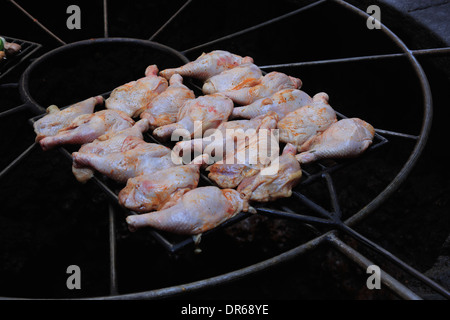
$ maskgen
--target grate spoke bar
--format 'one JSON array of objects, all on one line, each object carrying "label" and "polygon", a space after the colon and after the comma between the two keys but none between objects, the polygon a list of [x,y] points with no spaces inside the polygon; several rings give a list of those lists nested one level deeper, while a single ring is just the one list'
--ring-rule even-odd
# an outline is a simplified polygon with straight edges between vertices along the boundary
[{"label": "grate spoke bar", "polygon": [[299,13],[307,10],[327,1],[328,0],[320,0],[310,4],[280,16],[266,21],[264,22],[245,29],[236,32],[216,39],[182,51],[183,54],[185,54],[192,51],[197,50],[210,45],[239,36],[246,33],[250,32],[271,24],[277,22],[295,15]]},{"label": "grate spoke bar", "polygon": [[109,202],[108,206],[109,216],[109,231],[110,253],[110,295],[117,295],[118,293],[117,275],[116,262],[116,241],[115,218],[115,214],[113,206]]},{"label": "grate spoke bar", "polygon": [[[328,238],[329,242],[339,251],[345,255],[365,270],[374,263],[349,246],[338,238],[333,232]],[[422,300],[421,297],[416,294],[397,280],[382,270],[380,276],[380,281],[385,285],[391,290],[401,297],[408,300]]]},{"label": "grate spoke bar", "polygon": [[[391,54],[373,55],[367,56],[353,57],[333,59],[329,59],[312,61],[299,62],[259,66],[260,69],[285,68],[295,67],[310,66],[330,64],[351,62],[366,61],[372,61],[384,59],[390,59],[394,58],[407,57],[407,53],[395,53]],[[450,47],[446,47],[444,48],[423,49],[417,50],[410,50],[414,56],[420,56],[439,55],[450,54]]]},{"label": "grate spoke bar", "polygon": [[0,172],[0,180],[11,170],[24,159],[33,151],[37,144],[35,141],[30,147],[29,147],[20,155],[14,160],[4,169]]},{"label": "grate spoke bar", "polygon": [[21,11],[36,24],[48,34],[55,39],[62,45],[65,45],[66,43],[58,37],[41,23],[29,13],[21,6],[18,4],[13,0],[9,0],[9,2],[10,2]]},{"label": "grate spoke bar", "polygon": [[104,30],[104,37],[107,38],[109,37],[108,26],[108,11],[107,0],[103,0],[103,12]]},{"label": "grate spoke bar", "polygon": [[153,39],[158,36],[158,34],[162,32],[180,13],[193,1],[191,0],[187,0],[180,9],[176,12],[159,28],[149,39],[149,41],[155,40]]},{"label": "grate spoke bar", "polygon": [[346,233],[356,239],[361,243],[365,245],[381,255],[398,266],[411,275],[437,292],[443,296],[447,299],[450,299],[450,292],[439,284],[427,277],[423,274],[406,263],[391,253],[377,244],[368,239],[356,231],[345,224],[341,223],[338,227],[340,230]]},{"label": "grate spoke bar", "polygon": [[9,115],[14,114],[21,111],[26,110],[30,107],[29,106],[28,104],[23,104],[19,106],[18,106],[2,112],[0,114],[0,118],[2,118]]}]

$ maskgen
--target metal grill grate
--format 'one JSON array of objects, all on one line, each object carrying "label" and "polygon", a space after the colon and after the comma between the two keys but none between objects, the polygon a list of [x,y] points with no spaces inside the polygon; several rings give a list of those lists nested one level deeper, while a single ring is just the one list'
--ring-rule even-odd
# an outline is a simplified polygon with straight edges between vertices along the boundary
[{"label": "metal grill grate", "polygon": [[34,53],[41,48],[41,45],[33,42],[12,38],[8,37],[4,37],[7,42],[11,43],[15,43],[20,44],[21,48],[20,52],[1,61],[0,62],[0,80],[24,62]]},{"label": "metal grill grate", "polygon": [[[420,50],[411,50],[388,28],[381,24],[383,32],[401,49],[400,53],[345,58],[305,62],[299,62],[262,66],[261,69],[286,68],[294,68],[302,66],[312,66],[322,64],[345,63],[367,60],[381,61],[385,59],[406,58],[410,64],[420,82],[423,98],[424,115],[420,134],[416,135],[380,129],[376,129],[374,143],[362,157],[367,157],[388,142],[387,136],[402,138],[415,142],[414,149],[403,167],[389,185],[366,206],[348,218],[344,220],[331,174],[352,163],[361,160],[322,161],[302,169],[304,176],[300,184],[294,191],[292,197],[313,211],[316,215],[302,215],[284,203],[271,206],[256,206],[259,213],[270,217],[296,220],[312,226],[318,233],[317,237],[297,247],[279,255],[248,267],[221,275],[187,284],[132,294],[118,295],[116,273],[116,240],[114,228],[114,210],[111,206],[109,219],[110,229],[111,295],[97,299],[146,299],[168,297],[228,282],[252,273],[266,269],[282,261],[286,261],[315,248],[322,243],[327,243],[336,248],[362,267],[367,267],[371,262],[344,242],[340,237],[340,232],[349,235],[424,283],[446,298],[450,298],[448,290],[444,288],[378,245],[357,232],[352,227],[382,204],[399,186],[407,177],[422,151],[428,138],[428,133],[431,125],[432,109],[431,92],[426,76],[415,56],[424,55],[449,54],[450,48],[444,48]],[[277,22],[328,2],[332,2],[366,19],[369,15],[344,1],[338,0],[320,0],[273,19],[251,27],[182,51],[183,54],[206,48]],[[303,193],[302,188],[320,179],[325,182],[332,208],[330,211],[326,209]],[[151,230],[151,234],[172,254],[193,243],[192,238],[181,238]],[[420,297],[400,282],[386,274],[382,280],[394,292],[404,299],[420,299]],[[92,180],[117,204],[117,191],[112,183],[103,177],[95,176]],[[21,155],[0,173],[0,179],[31,152],[37,144],[33,144]],[[189,0],[149,39],[154,38],[182,12],[193,1]],[[219,228],[246,218],[249,214],[240,214]],[[108,17],[106,13],[106,1],[104,1],[105,37],[108,37]],[[71,155],[67,149],[59,149],[70,161]],[[36,105],[31,107],[38,113],[42,113],[43,109]],[[147,141],[154,142],[152,135],[146,135]],[[207,177],[202,175],[203,183],[210,183]],[[316,227],[325,226],[324,231],[319,231]],[[31,124],[40,116],[30,119]],[[343,114],[338,113],[340,118],[346,118]],[[126,215],[135,213],[125,210]]]}]

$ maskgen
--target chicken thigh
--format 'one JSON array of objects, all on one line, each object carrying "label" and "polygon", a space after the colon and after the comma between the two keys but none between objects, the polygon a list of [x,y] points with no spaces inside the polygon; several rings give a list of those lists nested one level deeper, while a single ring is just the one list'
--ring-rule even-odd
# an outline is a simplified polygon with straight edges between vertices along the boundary
[{"label": "chicken thigh", "polygon": [[127,137],[123,143],[120,152],[118,152],[102,155],[91,153],[85,153],[75,152],[72,154],[74,162],[79,166],[85,167],[89,167],[120,183],[124,183],[129,179],[144,174],[151,174],[159,170],[171,167],[176,166],[171,157],[171,149],[159,144],[148,143],[139,138],[133,137]]},{"label": "chicken thigh", "polygon": [[77,117],[71,122],[69,126],[58,131],[56,135],[47,137],[39,141],[43,150],[48,150],[52,148],[66,144],[83,144],[91,142],[102,135],[120,131],[133,126],[135,122],[123,112],[114,110],[104,110],[91,114],[85,114]]},{"label": "chicken thigh", "polygon": [[157,75],[158,73],[158,69],[156,65],[150,65],[145,72],[145,77],[125,84],[117,88],[112,91],[109,98],[104,102],[107,109],[124,111],[129,117],[137,117],[147,106],[153,99],[168,88],[168,84],[167,80]]},{"label": "chicken thigh", "polygon": [[243,118],[250,119],[265,114],[270,111],[275,111],[282,120],[288,113],[301,107],[312,103],[312,99],[309,95],[302,91],[297,89],[285,89],[277,92],[268,98],[261,98],[248,105],[234,108],[232,114],[231,118]]},{"label": "chicken thigh", "polygon": [[336,113],[328,103],[328,95],[325,93],[318,93],[313,98],[313,102],[289,113],[277,123],[281,142],[294,144],[299,149],[308,139],[324,131],[334,123],[337,121]]},{"label": "chicken thigh", "polygon": [[[121,131],[103,135],[92,142],[83,145],[78,151],[78,153],[95,154],[102,156],[120,151],[125,140],[129,137],[135,137],[143,140],[143,133],[149,130],[149,123],[147,119],[141,119],[140,121],[136,122],[134,126]],[[95,171],[91,168],[82,166],[74,160],[72,167],[72,171],[78,181],[83,183],[89,180],[93,175]]]},{"label": "chicken thigh", "polygon": [[203,94],[211,94],[225,91],[230,90],[236,87],[242,88],[249,87],[259,84],[262,76],[262,72],[255,64],[251,63],[246,63],[225,71],[206,80],[202,88]]},{"label": "chicken thigh", "polygon": [[368,148],[372,143],[375,132],[374,128],[368,123],[358,118],[352,118],[350,119],[342,119],[333,124],[323,132],[310,138],[308,141],[303,144],[299,151],[302,152],[295,156],[301,164],[312,162],[324,158],[349,158],[358,156]]},{"label": "chicken thigh", "polygon": [[220,189],[211,185],[206,187],[200,187],[187,192],[179,199],[177,203],[170,207],[162,210],[138,215],[131,215],[126,218],[129,228],[132,232],[143,227],[150,227],[179,234],[195,235],[203,233],[221,224],[243,210],[245,200],[240,198],[239,194],[236,190],[228,189]]},{"label": "chicken thigh", "polygon": [[178,74],[174,74],[169,80],[170,86],[155,98],[146,106],[144,111],[139,117],[148,119],[152,128],[158,127],[176,122],[178,111],[186,101],[196,98],[194,92],[184,85],[182,76]]},{"label": "chicken thigh", "polygon": [[125,188],[120,191],[119,196],[119,203],[124,207],[137,212],[148,212],[168,207],[166,204],[174,202],[185,193],[197,187],[200,175],[200,164],[190,164],[167,168],[151,174],[143,174],[128,180]]},{"label": "chicken thigh", "polygon": [[287,144],[283,151],[282,155],[275,161],[255,175],[242,180],[237,189],[240,193],[242,198],[248,201],[266,202],[275,200],[284,197],[290,197],[292,193],[292,188],[299,183],[302,173],[299,163],[295,157],[297,151],[295,145]]},{"label": "chicken thigh", "polygon": [[92,114],[96,105],[103,103],[103,99],[100,95],[95,97],[92,97],[61,110],[54,105],[47,108],[47,115],[41,118],[34,123],[34,130],[37,135],[36,142],[38,142],[46,137],[56,135],[58,131],[69,126],[72,121],[77,117],[84,114]]},{"label": "chicken thigh", "polygon": [[216,50],[209,53],[204,53],[195,60],[177,68],[166,69],[160,72],[160,75],[169,80],[172,75],[177,73],[184,77],[185,76],[196,78],[204,81],[211,77],[224,71],[245,63],[254,63],[253,59],[250,57],[244,57],[221,50]]},{"label": "chicken thigh", "polygon": [[211,95],[201,96],[195,99],[189,100],[181,107],[177,115],[177,122],[175,123],[159,127],[153,131],[153,135],[164,140],[169,138],[174,131],[178,129],[178,133],[182,136],[197,137],[201,136],[207,129],[216,128],[223,122],[228,120],[234,106],[233,102],[220,94],[215,94]]},{"label": "chicken thigh", "polygon": [[250,87],[239,88],[239,86],[227,91],[221,92],[224,95],[233,100],[236,104],[243,105],[248,105],[259,99],[270,97],[277,92],[286,89],[298,89],[303,85],[300,79],[286,75],[286,74],[274,71],[269,73],[262,77],[260,83]]}]

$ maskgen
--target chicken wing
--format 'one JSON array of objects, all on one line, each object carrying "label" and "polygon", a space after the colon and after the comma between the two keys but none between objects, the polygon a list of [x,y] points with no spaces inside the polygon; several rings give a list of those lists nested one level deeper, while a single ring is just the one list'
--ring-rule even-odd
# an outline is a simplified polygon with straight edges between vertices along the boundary
[{"label": "chicken wing", "polygon": [[169,138],[175,130],[179,130],[179,135],[184,136],[197,137],[202,135],[206,130],[219,127],[218,126],[223,122],[228,120],[234,106],[233,102],[220,94],[215,94],[211,95],[201,96],[195,99],[189,100],[181,107],[177,115],[177,122],[175,123],[159,127],[153,131],[153,135],[161,139],[165,140]]},{"label": "chicken wing", "polygon": [[39,142],[43,150],[48,150],[52,148],[66,144],[83,144],[91,142],[102,135],[120,131],[133,126],[135,122],[123,112],[114,110],[103,110],[90,114],[85,114],[77,117],[65,128],[59,130],[57,134],[53,136],[46,137]]},{"label": "chicken wing", "polygon": [[325,93],[318,93],[313,98],[313,102],[289,113],[277,123],[281,142],[294,144],[299,149],[308,139],[324,131],[334,123],[337,121],[336,113],[328,103],[328,95]]},{"label": "chicken wing", "polygon": [[129,179],[144,174],[151,174],[159,170],[171,167],[176,166],[171,157],[171,149],[159,144],[148,143],[141,139],[136,137],[127,137],[123,143],[120,152],[118,152],[102,155],[91,153],[85,153],[75,152],[72,154],[74,162],[79,166],[91,168],[120,183],[124,183]]},{"label": "chicken wing", "polygon": [[358,156],[368,148],[372,143],[375,131],[373,127],[369,123],[357,118],[343,119],[333,124],[323,132],[310,138],[308,141],[303,144],[299,151],[302,152],[295,156],[299,162],[303,164],[326,158],[349,158]]},{"label": "chicken wing", "polygon": [[47,137],[56,135],[58,131],[69,126],[72,121],[79,116],[85,114],[92,114],[96,105],[103,103],[103,99],[100,95],[95,97],[92,97],[61,110],[54,105],[47,108],[47,115],[41,118],[34,123],[34,130],[37,135],[36,138],[36,142],[38,142],[44,138]]},{"label": "chicken wing", "polygon": [[169,80],[172,75],[177,73],[181,75],[196,78],[204,81],[211,77],[224,71],[245,63],[252,63],[255,61],[250,57],[244,57],[221,50],[216,50],[208,53],[204,53],[195,60],[177,68],[166,69],[160,72],[160,75]]},{"label": "chicken wing", "polygon": [[282,120],[288,113],[301,107],[312,103],[312,99],[309,95],[302,91],[297,89],[285,89],[277,92],[268,98],[261,98],[248,105],[234,108],[232,114],[231,118],[243,118],[250,119],[265,114],[270,111],[275,111]]},{"label": "chicken wing", "polygon": [[185,102],[195,98],[194,92],[184,85],[182,76],[178,74],[174,74],[169,80],[170,86],[150,102],[140,116],[142,118],[147,118],[149,121],[152,129],[165,125],[177,122],[177,115],[179,110]]},{"label": "chicken wing", "polygon": [[145,72],[145,77],[138,79],[139,80],[129,82],[117,88],[112,91],[109,98],[104,102],[107,109],[124,111],[129,117],[137,117],[147,106],[153,99],[168,88],[168,84],[167,80],[157,75],[158,73],[158,69],[156,65],[150,65]]},{"label": "chicken wing", "polygon": [[228,189],[222,189],[212,186],[207,186],[194,189],[184,194],[177,203],[170,207],[162,210],[138,215],[131,215],[126,218],[129,229],[132,231],[145,227],[150,227],[179,234],[197,235],[209,230],[221,224],[243,210],[244,204],[244,200],[240,198],[239,194],[236,190]]},{"label": "chicken wing", "polygon": [[262,75],[261,70],[255,64],[251,63],[246,63],[224,71],[217,75],[213,76],[207,80],[205,82],[202,88],[203,94],[211,94],[224,91],[231,90],[236,87],[242,88],[249,87],[253,86],[260,83]]},{"label": "chicken wing", "polygon": [[273,71],[262,77],[260,83],[250,87],[246,87],[242,88],[238,86],[230,90],[221,93],[233,100],[236,104],[243,105],[248,105],[259,99],[270,97],[277,92],[286,89],[299,89],[302,84],[301,80],[297,78],[289,76],[283,73]]},{"label": "chicken wing", "polygon": [[[149,130],[149,123],[147,119],[141,119],[140,121],[136,122],[134,126],[121,131],[103,135],[99,137],[91,143],[84,144],[78,151],[78,153],[95,154],[102,156],[121,151],[124,141],[129,137],[135,137],[143,140],[143,133]],[[91,168],[82,166],[74,160],[72,167],[72,171],[77,180],[83,183],[88,181],[93,175],[95,171]]]}]

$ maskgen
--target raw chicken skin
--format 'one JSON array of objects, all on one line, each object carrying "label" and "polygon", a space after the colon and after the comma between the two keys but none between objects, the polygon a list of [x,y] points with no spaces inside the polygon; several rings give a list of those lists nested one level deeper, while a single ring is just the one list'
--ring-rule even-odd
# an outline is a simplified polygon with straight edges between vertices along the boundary
[{"label": "raw chicken skin", "polygon": [[296,147],[290,144],[287,144],[283,151],[282,155],[266,169],[265,173],[263,169],[256,175],[243,179],[237,189],[240,193],[242,198],[248,201],[266,202],[285,197],[290,197],[292,194],[292,188],[298,184],[302,176],[302,172],[299,163],[295,157],[296,151]]},{"label": "raw chicken skin", "polygon": [[302,91],[297,89],[285,89],[277,92],[268,98],[261,98],[248,105],[234,108],[232,114],[231,118],[241,118],[250,119],[265,114],[270,111],[276,112],[281,120],[289,113],[303,106],[311,104],[313,100],[309,95]]},{"label": "raw chicken skin", "polygon": [[127,137],[124,141],[120,152],[103,155],[99,155],[91,153],[84,153],[74,152],[72,155],[75,162],[80,166],[89,167],[118,182],[122,183],[126,183],[128,179],[144,174],[151,174],[157,171],[174,166],[171,156],[171,149],[159,144],[148,143],[139,138],[133,137]]},{"label": "raw chicken skin", "polygon": [[277,92],[286,89],[299,89],[302,85],[301,79],[289,76],[283,73],[273,71],[262,77],[260,83],[251,87],[246,87],[242,88],[238,86],[230,90],[221,93],[233,100],[236,104],[243,105],[248,105],[259,99],[270,97]]},{"label": "raw chicken skin", "polygon": [[[96,154],[100,156],[117,152],[120,152],[125,139],[129,137],[135,137],[143,140],[143,133],[149,130],[149,123],[147,119],[143,119],[137,122],[136,122],[134,126],[121,131],[103,135],[92,142],[83,145],[78,151],[78,153]],[[90,168],[86,168],[82,166],[75,161],[73,161],[72,170],[73,174],[79,182],[84,183],[91,179],[94,174],[94,170]]]},{"label": "raw chicken skin", "polygon": [[245,137],[240,137],[233,152],[227,153],[223,160],[217,162],[206,169],[209,172],[208,177],[217,184],[220,188],[234,188],[238,186],[244,178],[252,176],[258,173],[260,169],[268,165],[271,161],[279,156],[279,143],[277,138],[275,129],[270,128],[270,126],[276,126],[276,120],[268,123],[267,130],[260,130]]},{"label": "raw chicken skin", "polygon": [[228,70],[226,70],[206,80],[202,88],[202,92],[205,94],[211,94],[224,91],[231,90],[238,86],[241,88],[254,86],[260,82],[262,76],[262,72],[255,64],[251,63],[246,63],[248,64],[243,64]]},{"label": "raw chicken skin", "polygon": [[[223,122],[228,120],[234,106],[233,102],[220,94],[214,94],[212,95],[201,96],[195,99],[189,100],[181,107],[177,115],[177,122],[175,123],[159,127],[153,131],[153,135],[161,139],[165,140],[169,138],[176,129],[181,136],[200,137],[206,130],[216,128]],[[197,127],[195,122],[197,122]]]},{"label": "raw chicken skin", "polygon": [[103,99],[100,95],[95,97],[92,97],[78,103],[72,105],[62,110],[53,105],[47,108],[47,115],[36,121],[33,126],[37,135],[36,142],[38,142],[46,137],[56,135],[58,131],[69,126],[72,121],[77,117],[84,114],[92,114],[96,105],[103,103]]},{"label": "raw chicken skin", "polygon": [[145,77],[138,80],[127,83],[113,90],[109,98],[104,102],[107,109],[124,111],[129,117],[137,117],[147,106],[153,99],[168,88],[168,84],[167,80],[157,75],[158,73],[158,69],[155,64],[146,68]]},{"label": "raw chicken skin", "polygon": [[279,133],[281,142],[294,144],[300,150],[301,146],[309,139],[325,130],[337,121],[336,113],[328,103],[328,95],[325,93],[318,93],[313,97],[313,101],[309,104],[289,113],[278,122]]},{"label": "raw chicken skin", "polygon": [[145,174],[132,178],[128,180],[125,188],[120,191],[119,196],[119,203],[124,207],[137,212],[149,212],[155,210],[160,210],[169,200],[172,202],[176,199],[180,198],[183,194],[197,187],[199,181],[201,164],[189,164],[180,166],[167,168],[151,174]]},{"label": "raw chicken skin", "polygon": [[371,125],[361,119],[355,118],[343,119],[338,121],[332,125],[322,133],[311,138],[299,149],[301,153],[296,156],[297,160],[302,164],[311,162],[325,158],[349,158],[358,156],[366,150],[372,143],[375,131]]},{"label": "raw chicken skin", "polygon": [[262,128],[264,129],[275,128],[278,120],[278,115],[274,112],[268,112],[267,115],[263,115],[249,120],[242,120],[228,121],[223,123],[211,134],[204,138],[200,138],[179,142],[174,146],[173,151],[176,155],[180,156],[194,152],[199,152],[208,155],[211,163],[220,160],[228,154],[234,154],[234,149],[236,146],[235,139],[241,135],[245,134],[246,130],[253,130],[257,132]]},{"label": "raw chicken skin", "polygon": [[93,141],[102,135],[120,131],[133,126],[135,122],[123,112],[114,110],[103,110],[90,114],[86,114],[79,116],[72,121],[69,126],[63,129],[59,130],[57,134],[40,140],[40,144],[43,150],[48,150],[52,148],[66,144],[85,144]]},{"label": "raw chicken skin", "polygon": [[244,206],[244,200],[240,198],[239,194],[236,190],[230,189],[222,189],[212,186],[207,186],[194,189],[184,194],[177,203],[170,207],[162,210],[138,215],[131,215],[126,218],[129,229],[132,231],[145,227],[150,227],[179,234],[196,235],[212,229],[241,212]]},{"label": "raw chicken skin", "polygon": [[251,57],[244,57],[221,50],[216,50],[208,53],[204,53],[195,60],[177,68],[166,69],[160,72],[160,75],[169,80],[172,75],[177,73],[184,77],[191,77],[199,79],[203,81],[226,70],[230,69],[242,64],[255,62]]},{"label": "raw chicken skin", "polygon": [[169,80],[170,86],[150,102],[140,116],[142,118],[147,118],[149,121],[152,129],[165,125],[177,122],[177,115],[179,110],[186,101],[196,98],[194,92],[184,85],[182,76],[178,74],[174,74]]}]

